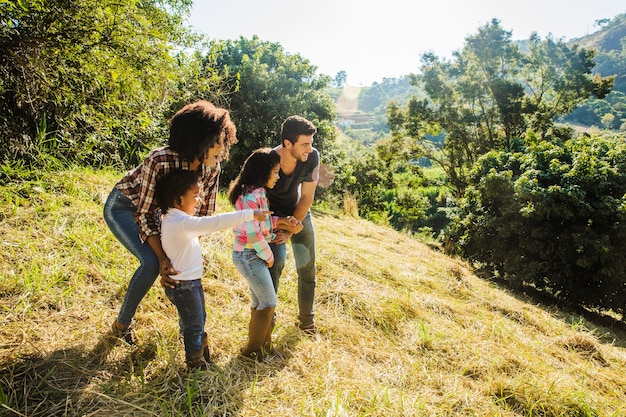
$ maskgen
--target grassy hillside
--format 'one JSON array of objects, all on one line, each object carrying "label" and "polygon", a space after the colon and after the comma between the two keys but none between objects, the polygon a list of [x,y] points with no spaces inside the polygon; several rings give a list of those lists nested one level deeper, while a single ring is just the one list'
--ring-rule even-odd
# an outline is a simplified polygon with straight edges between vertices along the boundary
[{"label": "grassy hillside", "polygon": [[[416,416],[626,416],[626,335],[614,329],[601,327],[583,318],[520,298],[476,276],[466,264],[408,236],[364,221],[316,212],[314,218],[318,239],[318,288],[316,309],[320,334],[311,338],[295,329],[296,301],[295,274],[289,262],[279,296],[277,342],[289,357],[256,365],[237,359],[237,351],[244,344],[249,313],[247,286],[231,264],[229,232],[217,233],[204,239],[207,263],[204,280],[208,312],[207,330],[218,367],[214,370],[189,374],[185,371],[182,343],[178,336],[176,311],[156,284],[139,308],[136,325],[139,342],[138,348],[112,343],[106,334],[119,306],[135,261],[108,232],[101,215],[102,202],[120,173],[75,170],[35,175],[0,187],[0,304],[3,308],[0,331],[0,416]],[[219,210],[227,210],[224,199]]]}]

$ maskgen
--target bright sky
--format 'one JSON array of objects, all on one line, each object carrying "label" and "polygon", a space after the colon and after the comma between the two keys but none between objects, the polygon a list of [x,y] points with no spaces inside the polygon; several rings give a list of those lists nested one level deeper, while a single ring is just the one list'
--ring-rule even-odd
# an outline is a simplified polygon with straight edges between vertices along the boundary
[{"label": "bright sky", "polygon": [[527,39],[534,30],[543,39],[549,34],[567,40],[583,36],[599,29],[595,24],[596,20],[613,17],[626,11],[626,0],[436,0],[425,2],[414,0],[379,0],[375,1],[333,0],[300,1],[296,0],[193,0],[194,6],[189,20],[190,24],[213,39],[237,39],[241,36],[249,39],[256,35],[263,41],[280,43],[286,53],[300,55],[318,68],[318,72],[334,77],[338,71],[346,70],[349,85],[370,85],[385,78],[395,78],[419,71],[421,54],[431,51],[441,57],[449,58],[453,51],[462,49],[465,37],[476,33],[479,27],[497,17],[505,30],[512,31],[513,40]]}]

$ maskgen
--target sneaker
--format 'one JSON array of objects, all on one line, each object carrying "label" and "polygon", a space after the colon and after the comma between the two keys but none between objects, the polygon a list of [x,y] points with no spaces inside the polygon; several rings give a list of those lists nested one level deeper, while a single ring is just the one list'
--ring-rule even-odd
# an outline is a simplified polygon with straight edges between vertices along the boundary
[{"label": "sneaker", "polygon": [[131,346],[136,346],[136,343],[133,330],[130,326],[124,329],[120,329],[117,325],[117,320],[113,322],[111,332],[113,336],[125,342]]},{"label": "sneaker", "polygon": [[318,333],[315,324],[313,323],[306,325],[301,324],[303,323],[299,323],[298,326],[299,329],[308,335],[315,335]]}]

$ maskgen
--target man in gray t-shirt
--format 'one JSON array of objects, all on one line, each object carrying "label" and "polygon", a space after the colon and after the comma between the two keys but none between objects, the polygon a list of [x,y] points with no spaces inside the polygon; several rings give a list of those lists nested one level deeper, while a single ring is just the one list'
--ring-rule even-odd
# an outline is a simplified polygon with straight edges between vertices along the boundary
[{"label": "man in gray t-shirt", "polygon": [[284,230],[276,230],[276,238],[270,244],[275,259],[274,264],[270,270],[276,292],[278,292],[279,281],[285,263],[286,253],[286,242],[291,241],[298,278],[299,328],[309,334],[316,333],[313,304],[316,284],[315,245],[314,230],[310,211],[319,177],[319,152],[312,146],[314,134],[318,131],[311,122],[301,116],[290,116],[282,123],[281,134],[282,144],[274,149],[280,154],[280,178],[273,189],[266,189],[271,210],[276,217],[293,216],[302,223],[303,230],[296,235]]}]

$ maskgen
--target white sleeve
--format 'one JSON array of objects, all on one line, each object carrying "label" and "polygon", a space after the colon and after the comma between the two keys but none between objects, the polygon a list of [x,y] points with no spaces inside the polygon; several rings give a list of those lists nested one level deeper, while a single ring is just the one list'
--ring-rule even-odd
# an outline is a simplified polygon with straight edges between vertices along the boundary
[{"label": "white sleeve", "polygon": [[182,227],[188,233],[193,232],[197,236],[203,235],[222,230],[229,229],[243,222],[254,220],[254,210],[250,209],[245,209],[216,215],[199,217],[195,216],[189,216],[185,217]]}]

